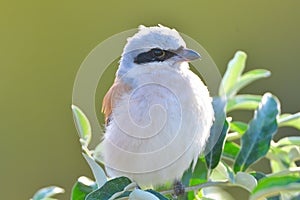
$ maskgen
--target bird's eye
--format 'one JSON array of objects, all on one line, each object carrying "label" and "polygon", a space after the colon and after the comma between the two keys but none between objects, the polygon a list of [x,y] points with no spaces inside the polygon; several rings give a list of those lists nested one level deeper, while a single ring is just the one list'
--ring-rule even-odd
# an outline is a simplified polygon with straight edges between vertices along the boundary
[{"label": "bird's eye", "polygon": [[152,49],[153,54],[154,56],[159,58],[164,57],[165,53],[166,52],[161,49],[155,48],[157,49]]}]

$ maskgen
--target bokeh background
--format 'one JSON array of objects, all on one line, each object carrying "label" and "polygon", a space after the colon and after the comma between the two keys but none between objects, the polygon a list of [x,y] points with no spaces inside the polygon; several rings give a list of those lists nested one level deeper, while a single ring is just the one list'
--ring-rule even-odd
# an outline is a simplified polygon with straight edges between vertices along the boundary
[{"label": "bokeh background", "polygon": [[[0,0],[0,95],[1,99],[0,108],[0,183],[1,199],[29,199],[41,186],[58,185],[66,189],[66,194],[60,196],[60,199],[68,199],[72,185],[80,175],[93,176],[81,155],[81,150],[71,112],[72,90],[74,79],[81,63],[90,51],[102,41],[114,34],[136,27],[141,24],[149,26],[160,23],[169,27],[173,27],[197,40],[210,54],[223,74],[227,63],[236,51],[240,49],[246,51],[248,55],[247,70],[258,68],[265,68],[272,71],[272,77],[259,81],[244,89],[243,92],[256,93],[272,92],[281,100],[283,112],[300,112],[299,72],[300,36],[300,1],[290,0],[240,1],[236,0],[224,1],[138,1],[57,1],[16,1]],[[283,129],[280,134],[300,134],[292,129]],[[110,70],[110,79],[105,90],[113,79],[113,70]],[[240,115],[253,116],[246,112]]]}]

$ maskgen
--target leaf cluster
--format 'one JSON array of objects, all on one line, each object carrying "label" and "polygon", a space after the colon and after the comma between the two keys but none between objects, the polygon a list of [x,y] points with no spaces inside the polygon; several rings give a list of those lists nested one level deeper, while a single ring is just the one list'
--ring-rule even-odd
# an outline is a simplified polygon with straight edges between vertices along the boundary
[{"label": "leaf cluster", "polygon": [[[244,73],[247,56],[244,52],[238,51],[229,63],[219,88],[219,96],[214,97],[213,103],[215,114],[215,121],[211,129],[211,133],[206,150],[206,155],[200,156],[193,170],[191,166],[184,174],[181,180],[186,188],[186,194],[178,199],[235,199],[226,191],[226,187],[240,187],[248,193],[250,200],[259,199],[277,200],[282,199],[300,199],[300,168],[296,164],[300,159],[300,136],[284,137],[275,143],[273,139],[279,128],[287,126],[300,130],[300,113],[293,114],[287,113],[281,114],[279,99],[271,93],[259,94],[239,94],[240,90],[256,80],[270,76],[270,72],[263,69],[257,69]],[[108,180],[100,164],[94,159],[93,152],[87,148],[92,136],[90,124],[84,113],[73,104],[72,108],[83,151],[83,155],[93,172],[95,181],[81,176],[73,186],[71,200],[99,200],[126,199],[137,200],[141,199],[158,200],[172,199],[172,189],[168,189],[168,184],[162,188],[144,190],[138,189],[136,184],[126,177],[120,177]],[[34,196],[32,200],[51,199],[53,195],[63,192],[62,188],[54,187],[40,189]],[[234,118],[230,115],[238,110],[247,110],[253,113],[253,117],[248,123]],[[254,165],[262,159],[267,159],[270,164],[272,173],[267,174],[261,171],[256,171]]]}]

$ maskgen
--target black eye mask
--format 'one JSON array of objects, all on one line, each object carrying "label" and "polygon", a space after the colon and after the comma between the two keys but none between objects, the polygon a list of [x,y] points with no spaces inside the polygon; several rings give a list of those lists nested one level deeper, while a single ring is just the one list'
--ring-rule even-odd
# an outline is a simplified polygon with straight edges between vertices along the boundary
[{"label": "black eye mask", "polygon": [[134,58],[134,63],[139,64],[147,63],[152,62],[161,62],[170,58],[176,55],[176,53],[167,50],[163,50],[158,48],[154,48],[154,49],[149,50],[151,51],[141,53]]}]

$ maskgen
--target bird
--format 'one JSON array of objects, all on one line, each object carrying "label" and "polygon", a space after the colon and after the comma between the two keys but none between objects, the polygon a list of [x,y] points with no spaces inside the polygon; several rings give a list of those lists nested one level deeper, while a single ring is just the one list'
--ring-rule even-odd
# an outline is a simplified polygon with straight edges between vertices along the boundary
[{"label": "bird", "polygon": [[154,187],[180,180],[183,174],[190,166],[195,167],[199,156],[203,152],[210,134],[210,129],[214,120],[214,112],[212,104],[212,99],[206,86],[198,76],[190,70],[189,62],[201,58],[200,54],[186,47],[186,43],[177,31],[162,25],[148,27],[141,25],[133,36],[128,38],[120,59],[114,82],[104,97],[102,104],[102,111],[105,117],[105,130],[101,152],[108,177],[126,176],[133,180],[141,187]]}]

